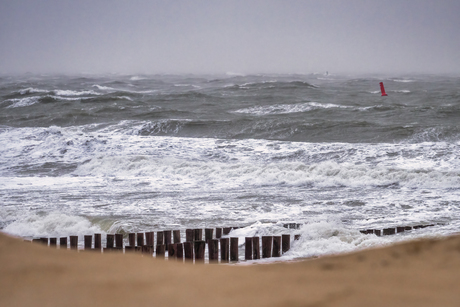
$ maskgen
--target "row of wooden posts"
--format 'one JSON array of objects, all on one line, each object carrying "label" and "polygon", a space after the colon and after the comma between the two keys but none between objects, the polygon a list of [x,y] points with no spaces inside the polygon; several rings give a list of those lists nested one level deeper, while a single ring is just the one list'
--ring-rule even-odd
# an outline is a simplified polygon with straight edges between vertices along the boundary
[{"label": "row of wooden posts", "polygon": [[430,224],[428,225],[405,226],[401,226],[389,228],[379,229],[372,229],[360,230],[361,233],[366,234],[374,234],[378,236],[387,235],[393,235],[397,233],[401,233],[407,231],[413,230],[414,229],[418,229],[435,226],[435,224]]},{"label": "row of wooden posts", "polygon": [[[138,233],[128,233],[128,245],[124,246],[123,234],[107,234],[106,241],[106,248],[102,247],[102,234],[94,234],[94,246],[93,243],[93,235],[84,235],[84,250],[89,250],[107,253],[108,252],[123,252],[127,253],[134,252],[153,255],[158,258],[164,258],[167,250],[168,259],[195,261],[197,263],[205,261],[205,254],[206,244],[208,247],[208,259],[210,263],[215,263],[219,261],[219,243],[220,245],[220,262],[225,263],[239,261],[238,249],[239,247],[238,237],[222,238],[222,235],[226,235],[230,233],[231,228],[216,228],[215,239],[213,237],[214,229],[205,229],[205,239],[203,240],[203,229],[186,229],[185,242],[181,242],[181,237],[180,230],[169,231],[158,231],[157,234],[156,244],[154,244],[154,232]],[[245,237],[245,260],[256,260],[261,258],[279,257],[290,249],[290,235],[287,234],[278,236]],[[51,246],[57,246],[57,238],[44,238],[33,239],[32,242],[39,242]],[[78,250],[78,236],[69,236],[70,245],[70,249]],[[59,238],[59,246],[67,248],[68,237],[63,237]],[[299,239],[301,235],[295,235],[295,240]]]}]

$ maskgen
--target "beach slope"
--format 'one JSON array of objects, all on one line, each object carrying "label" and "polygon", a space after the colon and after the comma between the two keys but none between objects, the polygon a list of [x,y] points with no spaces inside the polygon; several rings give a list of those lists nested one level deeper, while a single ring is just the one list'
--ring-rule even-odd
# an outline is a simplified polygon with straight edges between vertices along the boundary
[{"label": "beach slope", "polygon": [[416,241],[348,254],[298,262],[243,266],[217,265],[192,265],[144,257],[139,255],[103,254],[58,250],[0,234],[0,306],[221,306],[436,306],[460,306],[460,236],[454,236],[443,239]]}]

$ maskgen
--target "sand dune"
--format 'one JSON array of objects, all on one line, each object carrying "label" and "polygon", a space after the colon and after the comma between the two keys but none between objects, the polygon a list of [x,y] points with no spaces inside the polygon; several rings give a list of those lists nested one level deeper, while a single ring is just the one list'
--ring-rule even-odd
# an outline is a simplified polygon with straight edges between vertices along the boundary
[{"label": "sand dune", "polygon": [[460,306],[460,235],[438,240],[417,241],[376,249],[300,262],[245,266],[180,264],[175,262],[155,259],[138,255],[106,254],[60,250],[26,242],[0,234],[0,306],[226,306],[425,306]]}]

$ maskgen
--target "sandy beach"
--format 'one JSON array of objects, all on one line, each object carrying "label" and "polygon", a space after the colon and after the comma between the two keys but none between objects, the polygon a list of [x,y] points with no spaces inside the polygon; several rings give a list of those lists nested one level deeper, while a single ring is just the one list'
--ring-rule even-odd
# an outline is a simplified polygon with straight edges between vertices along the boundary
[{"label": "sandy beach", "polygon": [[134,254],[101,254],[54,249],[0,234],[0,306],[138,306],[143,305],[162,306],[460,306],[460,236],[454,236],[443,239],[416,241],[386,247],[298,262],[243,266],[225,265],[193,265],[155,259]]}]

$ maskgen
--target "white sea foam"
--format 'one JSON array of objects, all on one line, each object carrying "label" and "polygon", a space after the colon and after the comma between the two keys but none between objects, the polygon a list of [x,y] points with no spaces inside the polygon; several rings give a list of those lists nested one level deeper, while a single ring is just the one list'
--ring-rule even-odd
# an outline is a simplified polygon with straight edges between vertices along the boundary
[{"label": "white sea foam", "polygon": [[244,113],[248,114],[257,115],[282,114],[294,113],[307,112],[313,110],[319,109],[342,108],[351,108],[350,106],[346,106],[333,104],[329,103],[307,102],[308,103],[290,104],[281,104],[265,106],[258,106],[236,110],[235,113]]},{"label": "white sea foam", "polygon": [[50,92],[48,90],[33,88],[25,88],[27,89],[23,89],[18,92],[22,95],[34,93],[46,93]]},{"label": "white sea foam", "polygon": [[12,108],[25,107],[33,105],[39,102],[40,97],[38,96],[31,96],[33,97],[29,97],[18,99],[9,99],[4,101],[4,104],[6,101],[6,103],[10,102],[11,104],[6,108]]},{"label": "white sea foam", "polygon": [[100,95],[102,94],[91,90],[89,91],[82,91],[64,90],[54,90],[53,93],[58,96],[72,96],[91,95]]},{"label": "white sea foam", "polygon": [[416,82],[416,80],[404,79],[390,79],[391,81],[405,83]]},{"label": "white sea foam", "polygon": [[99,89],[100,90],[110,90],[108,91],[112,90],[116,90],[115,89],[111,87],[103,86],[95,84],[95,85],[92,86],[95,87]]}]

